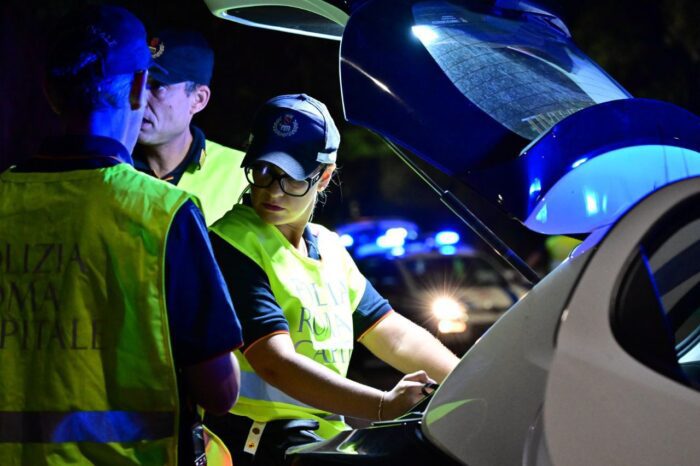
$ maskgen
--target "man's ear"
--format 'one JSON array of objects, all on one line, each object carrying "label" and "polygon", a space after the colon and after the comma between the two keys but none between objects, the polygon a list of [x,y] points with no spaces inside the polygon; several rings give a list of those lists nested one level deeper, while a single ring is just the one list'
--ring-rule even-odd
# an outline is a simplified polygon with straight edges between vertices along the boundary
[{"label": "man's ear", "polygon": [[209,86],[205,85],[197,85],[193,93],[193,99],[191,107],[190,107],[192,115],[193,115],[203,110],[207,105],[210,98],[211,92]]},{"label": "man's ear", "polygon": [[318,192],[325,190],[331,180],[337,164],[331,164],[325,168],[318,183],[317,188]]},{"label": "man's ear", "polygon": [[144,70],[134,73],[129,96],[129,102],[131,110],[137,110],[146,106],[146,87],[148,72]]}]

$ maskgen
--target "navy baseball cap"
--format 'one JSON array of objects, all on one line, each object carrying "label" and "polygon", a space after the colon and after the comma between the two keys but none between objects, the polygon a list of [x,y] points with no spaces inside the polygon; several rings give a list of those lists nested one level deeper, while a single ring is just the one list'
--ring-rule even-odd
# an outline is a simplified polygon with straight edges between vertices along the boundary
[{"label": "navy baseball cap", "polygon": [[321,164],[331,164],[336,162],[340,136],[337,128],[325,105],[319,101],[305,94],[294,94],[275,97],[267,101],[259,110],[254,119],[251,135],[250,144],[241,166],[247,167],[257,162],[267,162],[277,166],[294,179],[301,180],[308,178]]},{"label": "navy baseball cap", "polygon": [[92,5],[73,12],[64,17],[59,23],[51,40],[50,50],[46,61],[48,73],[52,76],[66,78],[75,77],[89,70],[95,77],[106,78],[148,69],[153,65],[147,44],[145,27],[139,19],[127,10],[120,7],[104,5]]},{"label": "navy baseball cap", "polygon": [[154,61],[160,69],[151,69],[151,76],[155,79],[166,84],[172,84],[191,81],[197,84],[204,84],[209,85],[212,77],[214,62],[214,53],[203,36],[197,32],[176,30],[162,30],[149,40],[149,47]]}]

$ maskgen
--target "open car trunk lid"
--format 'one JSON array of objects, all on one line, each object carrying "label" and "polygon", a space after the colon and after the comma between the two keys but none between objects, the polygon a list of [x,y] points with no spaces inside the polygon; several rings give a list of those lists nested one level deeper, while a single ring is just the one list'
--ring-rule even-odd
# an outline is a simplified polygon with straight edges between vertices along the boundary
[{"label": "open car trunk lid", "polygon": [[347,120],[370,129],[468,185],[532,229],[547,234],[587,233],[610,224],[642,197],[668,183],[699,174],[700,124],[696,116],[667,103],[632,98],[626,91],[575,46],[562,20],[531,2],[508,0],[493,1],[348,0],[205,0],[213,12],[223,18],[255,26],[341,40],[340,62],[342,97]]}]

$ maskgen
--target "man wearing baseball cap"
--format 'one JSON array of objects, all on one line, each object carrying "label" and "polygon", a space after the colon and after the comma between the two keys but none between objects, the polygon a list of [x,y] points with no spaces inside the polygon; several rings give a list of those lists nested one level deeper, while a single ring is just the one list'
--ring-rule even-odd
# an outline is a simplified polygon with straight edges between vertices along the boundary
[{"label": "man wearing baseball cap", "polygon": [[[238,466],[283,466],[287,447],[329,438],[349,428],[341,415],[377,420],[393,419],[418,402],[437,381],[442,381],[459,360],[430,333],[393,311],[387,300],[381,297],[359,270],[336,234],[310,220],[319,196],[324,195],[335,170],[340,135],[325,105],[307,94],[280,95],[267,101],[258,112],[253,123],[250,146],[243,162],[251,193],[211,227],[211,242],[237,308],[246,310],[240,315],[247,342],[236,354],[241,368],[241,397],[229,415],[204,420],[225,441]],[[355,343],[362,343],[381,359],[407,374],[387,393],[345,378]]]},{"label": "man wearing baseball cap", "polygon": [[240,167],[243,153],[208,140],[200,129],[191,124],[192,118],[206,107],[211,94],[210,85],[214,61],[213,52],[201,35],[193,31],[165,30],[153,37],[149,44],[153,58],[159,68],[152,71],[149,81],[149,93],[145,112],[134,157],[136,168],[173,184],[199,198],[207,225],[211,225],[235,204],[247,183]]},{"label": "man wearing baseball cap", "polygon": [[46,94],[67,129],[62,137],[46,139],[38,155],[0,174],[0,301],[2,305],[0,340],[0,465],[128,464],[133,465],[195,464],[204,446],[193,441],[194,403],[222,413],[230,409],[238,394],[239,369],[229,352],[242,344],[241,330],[220,271],[212,255],[204,220],[189,194],[134,170],[130,153],[136,142],[144,111],[148,70],[152,64],[143,24],[124,8],[91,5],[63,18],[51,40],[46,65]]}]

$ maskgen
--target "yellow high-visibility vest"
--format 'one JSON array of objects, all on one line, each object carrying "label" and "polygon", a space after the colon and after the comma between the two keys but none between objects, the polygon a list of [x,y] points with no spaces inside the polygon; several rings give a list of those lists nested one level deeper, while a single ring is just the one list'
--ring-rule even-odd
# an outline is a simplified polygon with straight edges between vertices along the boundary
[{"label": "yellow high-visibility vest", "polygon": [[[252,208],[239,204],[211,227],[213,231],[260,266],[267,274],[272,291],[289,324],[291,337],[297,352],[332,370],[342,376],[346,376],[354,342],[352,315],[363,296],[366,282],[336,234],[319,225],[311,224],[312,231],[317,235],[320,261],[302,255],[293,247],[276,227],[264,223]],[[278,419],[315,419],[320,423],[319,435],[328,438],[347,428],[342,418],[299,401],[267,383],[258,376],[240,351],[235,351],[241,370],[241,391],[239,400],[230,412],[262,422]]]},{"label": "yellow high-visibility vest", "polygon": [[245,154],[241,151],[235,150],[207,140],[198,166],[188,167],[177,184],[177,187],[194,195],[199,199],[207,226],[211,226],[237,203],[241,194],[248,185],[241,163]]},{"label": "yellow high-visibility vest", "polygon": [[8,171],[0,175],[0,369],[0,464],[4,466],[27,465],[172,465],[177,463],[179,403],[165,300],[164,266],[167,237],[172,220],[189,195],[167,183],[137,172],[130,165],[122,164],[107,168],[50,173],[21,173]]}]

